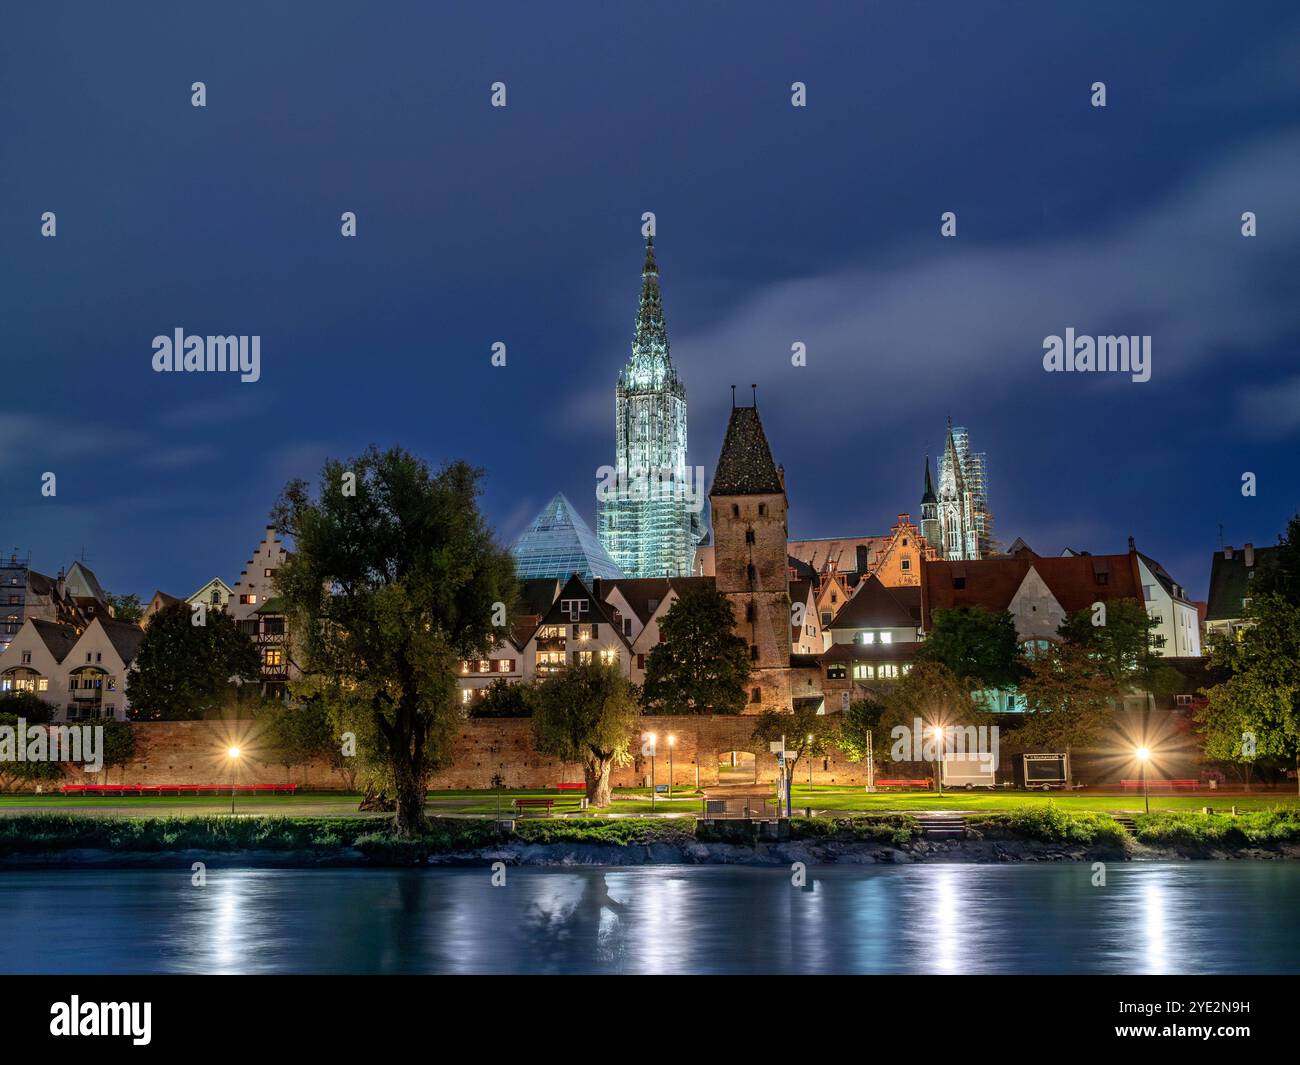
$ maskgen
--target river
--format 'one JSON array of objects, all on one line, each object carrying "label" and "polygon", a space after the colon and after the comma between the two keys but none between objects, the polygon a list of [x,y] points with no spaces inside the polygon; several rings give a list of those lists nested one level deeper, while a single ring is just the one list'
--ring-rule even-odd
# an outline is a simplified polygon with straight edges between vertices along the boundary
[{"label": "river", "polygon": [[11,871],[0,873],[0,973],[1294,973],[1300,970],[1300,862],[1111,863],[1101,887],[1086,863],[811,868],[807,886],[793,887],[789,870],[742,867],[507,868],[504,886],[492,887],[490,869],[272,871],[208,865],[205,886],[193,886],[188,863],[175,869]]}]

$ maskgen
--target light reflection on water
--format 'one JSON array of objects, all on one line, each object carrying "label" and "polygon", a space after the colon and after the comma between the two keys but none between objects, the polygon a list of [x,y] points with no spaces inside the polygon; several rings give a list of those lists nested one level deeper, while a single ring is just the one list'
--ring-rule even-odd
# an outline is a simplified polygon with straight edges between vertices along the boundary
[{"label": "light reflection on water", "polygon": [[489,870],[224,870],[209,864],[206,887],[191,886],[189,870],[8,872],[0,876],[0,972],[687,973],[764,972],[891,973],[1097,972],[1109,973],[1300,972],[1300,865],[1285,862],[1110,864],[1107,887],[1094,887],[1089,864],[957,865],[810,869],[806,887],[793,886],[788,868],[647,866],[630,868],[508,869],[506,887],[492,888]]}]

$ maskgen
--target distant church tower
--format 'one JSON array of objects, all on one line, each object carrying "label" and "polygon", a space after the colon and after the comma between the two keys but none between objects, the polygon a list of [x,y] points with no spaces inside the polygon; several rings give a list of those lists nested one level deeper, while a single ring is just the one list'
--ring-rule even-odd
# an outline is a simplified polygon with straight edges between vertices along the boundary
[{"label": "distant church tower", "polygon": [[791,624],[789,581],[787,509],[783,470],[775,465],[756,407],[733,407],[710,492],[716,589],[730,601],[735,619],[735,632],[749,644],[751,672],[746,713],[792,709],[790,680]]},{"label": "distant church tower", "polygon": [[[703,524],[700,513],[690,511],[687,496],[687,391],[671,362],[652,236],[648,237],[639,308],[629,362],[619,376],[616,388],[616,484],[603,487],[598,507],[598,536],[602,546],[627,577],[690,576],[696,544],[701,538]],[[702,484],[688,484],[693,495],[702,492]]]},{"label": "distant church tower", "polygon": [[931,475],[930,462],[928,453],[925,460],[924,489],[920,507],[921,517],[921,534],[929,546],[934,549],[938,557],[942,557],[943,540],[938,510],[938,501],[933,486]]}]

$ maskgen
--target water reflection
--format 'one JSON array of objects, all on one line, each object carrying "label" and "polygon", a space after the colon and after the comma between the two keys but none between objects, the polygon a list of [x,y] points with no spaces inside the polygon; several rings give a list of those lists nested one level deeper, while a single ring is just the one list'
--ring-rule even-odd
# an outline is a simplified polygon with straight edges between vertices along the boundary
[{"label": "water reflection", "polygon": [[188,871],[7,872],[0,880],[0,972],[713,973],[968,973],[1025,972],[1163,973],[1300,971],[1300,924],[1291,919],[1300,902],[1300,865],[1245,862],[1111,865],[1106,887],[1093,887],[1089,865],[997,866],[969,865],[809,869],[806,885],[794,885],[788,868],[662,867],[507,870],[506,886],[492,887],[490,869],[371,871],[209,870],[206,888],[192,886]]}]

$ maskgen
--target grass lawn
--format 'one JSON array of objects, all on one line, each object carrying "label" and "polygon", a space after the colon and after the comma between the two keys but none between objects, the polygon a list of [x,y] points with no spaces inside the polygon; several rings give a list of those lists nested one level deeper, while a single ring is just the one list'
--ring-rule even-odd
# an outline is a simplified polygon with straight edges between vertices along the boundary
[{"label": "grass lawn", "polygon": [[[950,811],[998,811],[1050,802],[1065,811],[1142,812],[1144,799],[1140,793],[1125,794],[957,791],[945,793],[942,798],[932,792],[880,792],[868,794],[858,786],[796,786],[792,804],[793,812],[800,815],[807,807],[820,814]],[[229,814],[230,796],[116,796],[0,795],[0,815],[45,812],[148,817]],[[347,817],[375,816],[358,811],[359,796],[334,793],[300,793],[280,796],[236,796],[234,809],[239,814]],[[1245,796],[1203,791],[1191,794],[1152,793],[1151,811],[1196,811],[1207,805],[1217,809],[1300,808],[1300,800],[1294,792],[1264,792]],[[674,789],[673,799],[659,794],[652,804],[648,789],[615,789],[615,800],[606,811],[586,811],[583,816],[699,816],[702,812],[702,796],[688,788]],[[496,815],[498,794],[488,790],[431,791],[426,808],[431,816],[483,817]],[[507,816],[514,815],[514,798],[556,798],[555,815],[579,813],[581,792],[540,789],[510,789],[500,792],[500,811]],[[525,816],[543,816],[543,811],[528,811]]]}]

